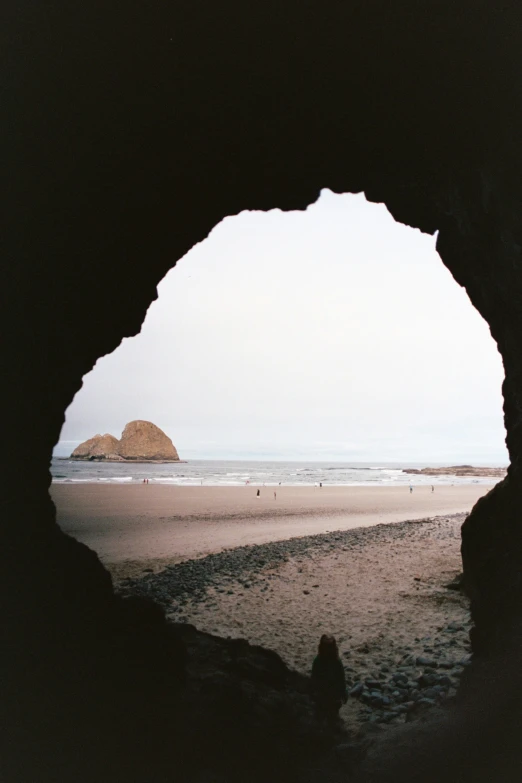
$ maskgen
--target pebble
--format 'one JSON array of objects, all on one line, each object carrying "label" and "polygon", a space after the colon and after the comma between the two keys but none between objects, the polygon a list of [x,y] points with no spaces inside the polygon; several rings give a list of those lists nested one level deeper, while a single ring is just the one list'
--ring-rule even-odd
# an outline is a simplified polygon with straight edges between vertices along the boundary
[{"label": "pebble", "polygon": [[422,656],[420,656],[416,658],[416,664],[419,666],[435,668],[438,666],[437,662],[433,659]]},{"label": "pebble", "polygon": [[397,673],[392,676],[392,678],[396,683],[402,682],[406,684],[408,681],[408,676],[405,674],[401,672],[402,673]]},{"label": "pebble", "polygon": [[458,623],[454,621],[450,623],[449,623],[447,627],[446,628],[447,631],[452,632],[464,631],[465,629],[464,625]]},{"label": "pebble", "polygon": [[[387,525],[362,532],[356,529],[232,549],[199,559],[172,565],[157,574],[146,569],[139,578],[125,580],[118,589],[124,595],[143,595],[162,603],[179,623],[191,621],[182,612],[188,604],[192,607],[213,597],[219,601],[219,594],[243,596],[242,589],[256,588],[263,593],[278,580],[277,574],[267,573],[268,569],[277,569],[291,558],[297,558],[302,564],[303,558],[333,551],[356,549],[381,538],[389,541],[390,531]],[[438,628],[439,636],[418,636],[406,643],[394,654],[383,654],[380,661],[376,655],[379,648],[378,639],[372,639],[371,644],[364,642],[341,654],[346,658],[359,651],[361,658],[351,657],[352,666],[346,667],[350,697],[359,701],[361,710],[371,723],[387,723],[403,720],[433,705],[455,692],[462,672],[472,662],[469,653],[458,660],[457,648],[469,649],[464,641],[469,625],[450,620],[446,615],[445,624]],[[428,526],[426,534],[433,532],[433,519],[394,524],[395,540],[410,536],[424,521]],[[308,588],[303,590],[303,595],[311,595]],[[310,588],[321,588],[319,582]]]},{"label": "pebble", "polygon": [[437,684],[441,686],[448,687],[453,687],[453,682],[452,680],[449,676],[445,675],[444,676],[440,676],[437,681]]}]

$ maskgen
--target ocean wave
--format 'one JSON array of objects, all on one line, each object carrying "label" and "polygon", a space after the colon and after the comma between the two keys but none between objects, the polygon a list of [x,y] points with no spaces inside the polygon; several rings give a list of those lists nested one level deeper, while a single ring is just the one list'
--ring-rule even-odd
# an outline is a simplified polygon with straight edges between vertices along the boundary
[{"label": "ocean wave", "polygon": [[491,484],[491,479],[484,477],[467,477],[408,475],[395,463],[388,463],[387,467],[375,465],[362,465],[315,463],[304,464],[300,467],[293,462],[262,463],[234,461],[194,461],[179,466],[183,473],[173,473],[172,465],[152,464],[125,465],[97,463],[82,463],[71,461],[52,461],[53,483],[97,483],[123,485],[139,485],[147,478],[151,484],[167,486],[209,487],[213,486],[230,487],[248,486],[274,488],[278,486],[305,487],[312,488],[322,482],[325,488],[360,486],[375,487],[382,486],[386,488],[408,486],[411,481],[417,486],[432,484],[442,485],[479,484]]}]

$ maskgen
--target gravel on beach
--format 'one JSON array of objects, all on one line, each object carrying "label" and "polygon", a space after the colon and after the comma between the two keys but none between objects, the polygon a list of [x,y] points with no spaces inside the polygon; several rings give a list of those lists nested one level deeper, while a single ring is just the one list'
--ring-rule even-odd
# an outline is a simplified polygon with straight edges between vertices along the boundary
[{"label": "gravel on beach", "polygon": [[350,698],[340,714],[351,726],[366,722],[395,723],[407,720],[455,695],[460,676],[470,661],[468,601],[454,581],[460,570],[460,527],[467,514],[458,514],[340,531],[233,549],[168,566],[157,574],[144,571],[142,578],[122,580],[117,586],[121,594],[147,596],[163,604],[171,620],[194,623],[200,630],[231,638],[242,637],[277,651],[289,665],[307,674],[321,633],[335,633],[344,665]]}]

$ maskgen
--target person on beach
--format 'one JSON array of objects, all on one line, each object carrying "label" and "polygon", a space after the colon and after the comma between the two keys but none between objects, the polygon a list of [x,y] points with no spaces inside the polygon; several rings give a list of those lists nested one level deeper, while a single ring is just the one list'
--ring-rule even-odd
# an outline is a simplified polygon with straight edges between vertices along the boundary
[{"label": "person on beach", "polygon": [[431,491],[434,492],[434,487],[433,484],[431,487]]},{"label": "person on beach", "polygon": [[335,637],[324,634],[319,641],[318,654],[313,661],[311,678],[312,682],[312,692],[318,718],[325,720],[329,723],[335,723],[338,719],[338,714],[342,703],[346,703],[348,696],[344,668],[340,659]]},{"label": "person on beach", "polygon": [[276,492],[275,490],[274,492],[274,499],[275,501],[277,497]]},{"label": "person on beach", "polygon": [[260,497],[260,490],[258,487],[256,495],[258,497]]},{"label": "person on beach", "polygon": [[413,490],[413,488],[411,484],[409,488],[410,494],[412,494]]}]

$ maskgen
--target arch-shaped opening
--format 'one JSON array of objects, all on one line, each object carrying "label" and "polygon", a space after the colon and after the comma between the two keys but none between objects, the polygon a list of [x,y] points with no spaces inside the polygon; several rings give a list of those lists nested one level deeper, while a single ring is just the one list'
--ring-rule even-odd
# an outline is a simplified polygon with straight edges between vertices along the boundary
[{"label": "arch-shaped opening", "polygon": [[[98,364],[67,414],[62,449],[67,454],[96,431],[118,434],[128,419],[144,419],[160,423],[189,464],[113,462],[111,442],[104,461],[54,462],[55,484],[70,485],[63,495],[55,485],[53,493],[61,526],[100,553],[124,594],[155,597],[173,621],[186,621],[226,639],[240,637],[274,650],[302,674],[308,674],[317,638],[329,630],[338,638],[349,685],[356,695],[342,711],[350,730],[369,721],[398,723],[415,714],[416,706],[453,695],[469,652],[467,599],[446,587],[461,571],[458,532],[465,512],[502,476],[501,365],[484,323],[437,257],[434,238],[395,223],[384,206],[367,202],[362,194],[340,196],[328,191],[304,212],[246,212],[222,222],[165,277],[140,333]],[[471,463],[496,469],[421,475],[403,473],[403,468]],[[420,519],[424,522],[362,535],[357,526]],[[222,465],[196,462],[201,456],[236,460]],[[151,488],[141,492],[144,479],[162,487],[159,501]],[[492,420],[484,448],[476,434]],[[300,496],[297,490],[320,486],[322,492]],[[208,491],[214,486],[235,486],[228,494]],[[164,492],[170,486],[188,490],[187,496]],[[304,538],[329,531],[340,532],[317,540]],[[203,451],[211,441],[223,451]],[[110,495],[108,484],[126,484]]]},{"label": "arch-shaped opening", "polygon": [[502,365],[489,338],[487,325],[470,305],[465,291],[454,284],[435,252],[435,239],[395,222],[383,204],[370,204],[362,194],[341,196],[324,190],[317,202],[302,212],[244,212],[221,222],[167,274],[158,287],[159,299],[150,306],[139,337],[124,340],[117,353],[100,361],[67,413],[57,455],[66,456],[95,430],[119,433],[131,418],[157,420],[170,432],[184,458],[319,458],[353,460],[506,462],[500,413]]},{"label": "arch-shaped opening", "polygon": [[[377,3],[224,5],[211,12],[197,3],[130,5],[123,24],[120,9],[91,3],[78,10],[71,3],[27,8],[6,17],[5,159],[8,202],[5,215],[3,286],[5,433],[2,500],[6,518],[3,553],[3,671],[11,675],[1,701],[5,778],[24,780],[172,779],[172,736],[195,742],[176,731],[174,690],[164,690],[166,632],[155,609],[115,600],[109,578],[93,554],[58,531],[48,493],[48,463],[68,405],[96,360],[138,331],[159,283],[175,258],[180,258],[224,216],[243,209],[304,208],[325,181],[339,192],[364,190],[372,200],[385,202],[396,219],[431,233],[438,227],[441,258],[489,324],[505,363],[504,410],[511,465],[508,478],[476,506],[463,531],[464,566],[473,606],[475,660],[469,680],[477,696],[468,723],[452,724],[453,745],[435,735],[394,777],[441,780],[447,771],[517,780],[520,762],[518,683],[519,672],[522,410],[522,370],[520,364],[520,131],[518,3]],[[256,725],[246,699],[263,679],[262,654],[248,661],[245,648],[225,649],[208,641],[206,652],[189,639],[190,651],[222,664],[230,674],[206,692],[206,737],[216,779],[245,779],[245,768],[263,780],[303,769],[303,749],[317,751],[317,738],[295,728],[288,690],[305,715],[300,679],[289,679],[280,666]],[[393,779],[396,746],[373,760],[372,779]],[[227,713],[208,706],[230,685]],[[235,740],[215,743],[214,726],[229,727]],[[510,728],[487,737],[492,722]]]}]

